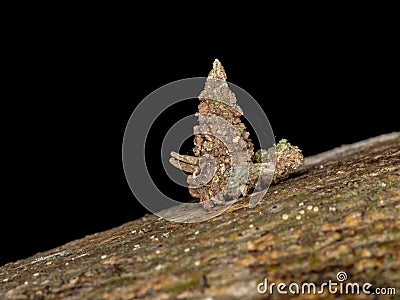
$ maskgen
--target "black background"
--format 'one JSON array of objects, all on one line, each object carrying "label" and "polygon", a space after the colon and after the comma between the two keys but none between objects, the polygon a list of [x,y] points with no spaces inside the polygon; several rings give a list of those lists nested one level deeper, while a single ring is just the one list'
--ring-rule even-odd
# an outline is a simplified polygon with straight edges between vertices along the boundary
[{"label": "black background", "polygon": [[[142,216],[146,211],[133,196],[125,179],[122,163],[122,143],[125,127],[136,105],[147,95],[159,87],[172,81],[188,77],[207,76],[214,58],[219,58],[225,68],[229,80],[249,92],[261,105],[268,117],[277,140],[283,137],[300,147],[306,157],[342,145],[400,129],[396,105],[398,101],[398,47],[391,36],[369,30],[353,32],[292,32],[276,39],[266,35],[250,38],[244,35],[207,42],[205,36],[199,37],[195,43],[189,44],[184,36],[175,39],[152,36],[142,39],[130,31],[82,30],[69,34],[68,29],[39,35],[27,34],[11,59],[15,67],[9,77],[13,92],[11,108],[3,113],[12,115],[12,119],[4,129],[8,139],[3,146],[10,154],[4,159],[12,163],[5,185],[1,218],[4,235],[0,252],[0,265],[61,245],[71,240],[114,227]],[[158,121],[151,136],[152,152],[157,160],[161,156],[158,146],[165,132],[163,122]],[[157,179],[163,189],[182,197],[182,191],[168,181]],[[183,107],[163,115],[164,120],[179,120]],[[151,171],[156,178],[164,178],[161,167],[153,159]],[[195,113],[197,102],[186,105],[187,114]]]}]

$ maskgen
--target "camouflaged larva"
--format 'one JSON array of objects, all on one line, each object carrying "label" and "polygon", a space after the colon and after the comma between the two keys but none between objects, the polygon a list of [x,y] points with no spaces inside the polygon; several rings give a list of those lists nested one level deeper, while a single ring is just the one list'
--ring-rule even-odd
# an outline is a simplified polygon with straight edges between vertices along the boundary
[{"label": "camouflaged larva", "polygon": [[200,101],[197,114],[198,124],[193,129],[195,146],[193,150],[194,156],[181,155],[172,151],[170,162],[176,167],[188,173],[189,192],[192,197],[199,199],[206,211],[216,205],[224,205],[225,201],[235,199],[252,191],[257,183],[276,181],[286,177],[302,164],[303,156],[299,148],[291,145],[285,140],[280,141],[277,146],[266,150],[260,149],[254,156],[254,146],[251,140],[250,135],[241,119],[243,112],[237,102],[236,96],[229,88],[225,71],[219,60],[213,61],[213,67],[208,76],[203,90],[198,97]]}]

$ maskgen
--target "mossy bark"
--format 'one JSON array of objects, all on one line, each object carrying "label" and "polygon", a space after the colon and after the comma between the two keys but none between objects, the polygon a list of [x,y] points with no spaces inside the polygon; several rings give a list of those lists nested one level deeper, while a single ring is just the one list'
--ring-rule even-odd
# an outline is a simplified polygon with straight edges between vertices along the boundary
[{"label": "mossy bark", "polygon": [[[346,282],[359,283],[371,283],[373,287],[391,287],[396,289],[397,296],[384,296],[395,299],[400,293],[400,133],[393,133],[351,146],[343,147],[321,155],[306,159],[305,164],[294,176],[270,188],[263,201],[250,210],[246,198],[240,199],[221,215],[205,222],[188,224],[178,224],[150,215],[107,231],[91,235],[58,248],[0,267],[0,299],[206,299],[257,299],[262,298],[281,299],[282,295],[276,293],[261,295],[256,291],[257,284],[268,278],[268,282],[300,283],[309,282],[321,284],[330,280],[337,281],[336,276],[339,271],[346,272],[348,278]],[[374,299],[369,295],[331,295],[327,291],[317,299]],[[300,294],[292,297],[299,299],[311,299],[310,295]],[[173,213],[184,212],[184,204]]]}]

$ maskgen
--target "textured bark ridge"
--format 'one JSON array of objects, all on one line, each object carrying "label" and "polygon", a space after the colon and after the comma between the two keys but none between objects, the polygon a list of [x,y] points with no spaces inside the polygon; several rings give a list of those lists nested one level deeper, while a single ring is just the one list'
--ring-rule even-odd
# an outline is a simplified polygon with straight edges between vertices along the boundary
[{"label": "textured bark ridge", "polygon": [[[187,224],[175,223],[150,215],[107,231],[91,235],[29,258],[6,264],[0,268],[0,299],[266,299],[400,299],[400,133],[393,133],[339,148],[305,159],[304,165],[288,179],[270,187],[262,202],[249,210],[246,196],[240,199],[222,214],[206,222]],[[337,282],[337,272],[345,272],[347,276],[345,283],[371,283],[371,293],[377,288],[395,288],[396,295],[377,296],[332,294],[327,290],[321,295],[316,296],[304,294],[285,296],[276,293],[261,295],[257,292],[257,285],[267,277],[269,283],[313,283],[320,285],[329,281]],[[175,213],[189,213],[183,204],[173,208]]]},{"label": "textured bark ridge", "polygon": [[197,115],[199,124],[195,126],[193,130],[195,137],[194,142],[195,146],[193,150],[194,156],[187,156],[172,152],[170,161],[172,165],[188,173],[189,192],[192,197],[197,198],[206,210],[210,210],[215,205],[224,205],[226,201],[236,199],[241,195],[246,195],[254,190],[261,190],[268,187],[272,180],[280,180],[285,178],[302,164],[304,158],[299,148],[291,145],[286,140],[282,140],[277,146],[267,150],[260,149],[254,156],[254,146],[245,125],[241,119],[243,112],[237,101],[235,94],[230,90],[226,80],[227,78],[225,71],[220,61],[216,59],[205,83],[205,87],[198,97],[200,101]]}]

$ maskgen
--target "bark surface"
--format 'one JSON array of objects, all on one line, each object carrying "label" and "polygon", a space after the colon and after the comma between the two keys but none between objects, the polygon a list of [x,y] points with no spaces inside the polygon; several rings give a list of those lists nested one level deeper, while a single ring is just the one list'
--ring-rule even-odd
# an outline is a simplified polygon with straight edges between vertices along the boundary
[{"label": "bark surface", "polygon": [[[392,133],[343,147],[306,159],[304,166],[288,179],[270,187],[262,202],[252,209],[248,208],[248,198],[242,198],[220,215],[206,222],[183,224],[169,222],[154,215],[150,215],[104,232],[94,234],[29,258],[6,264],[0,268],[0,299],[265,299],[282,299],[275,289],[273,294],[260,295],[257,291],[257,285],[267,277],[269,283],[314,283],[318,286],[330,280],[337,282],[337,272],[346,272],[347,279],[344,283],[370,283],[373,288],[396,288],[396,296],[380,296],[379,299],[400,298],[400,133]],[[333,295],[327,291],[317,299],[375,299],[364,294],[356,295]],[[183,204],[168,213],[179,215],[190,215]],[[290,297],[297,299],[313,299],[318,297],[301,293]]]}]

